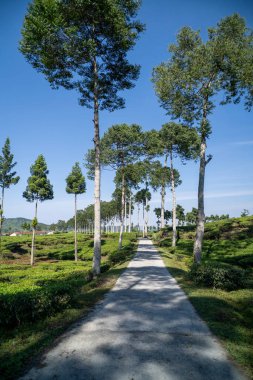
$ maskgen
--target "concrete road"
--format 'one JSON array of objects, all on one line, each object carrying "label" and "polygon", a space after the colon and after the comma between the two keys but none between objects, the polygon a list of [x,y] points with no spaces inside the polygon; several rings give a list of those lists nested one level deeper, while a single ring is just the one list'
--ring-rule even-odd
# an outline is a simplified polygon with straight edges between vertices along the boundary
[{"label": "concrete road", "polygon": [[31,369],[21,380],[35,379],[40,380],[50,379],[103,380],[239,380],[246,379],[230,362],[217,340],[213,337],[205,324],[198,316],[182,290],[168,272],[159,254],[152,245],[151,241],[142,239],[135,257],[130,263],[127,269],[120,277],[114,287],[87,317],[77,323],[63,335],[57,345],[48,352],[37,367]]}]

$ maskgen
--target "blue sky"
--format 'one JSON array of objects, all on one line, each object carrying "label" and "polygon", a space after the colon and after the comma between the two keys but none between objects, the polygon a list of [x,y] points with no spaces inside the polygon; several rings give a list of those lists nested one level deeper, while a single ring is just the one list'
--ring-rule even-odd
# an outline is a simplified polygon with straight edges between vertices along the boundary
[{"label": "blue sky", "polygon": [[[65,179],[75,161],[83,162],[84,153],[92,147],[93,129],[91,111],[79,106],[77,100],[77,93],[61,89],[57,91],[51,89],[46,80],[29,65],[18,50],[18,43],[21,37],[20,32],[28,1],[24,0],[0,0],[0,60],[1,64],[0,77],[1,88],[0,97],[0,146],[2,147],[7,136],[10,136],[12,150],[18,163],[16,169],[21,178],[20,182],[6,191],[5,210],[5,217],[33,217],[34,207],[22,198],[31,165],[40,153],[45,156],[50,173],[49,177],[54,187],[54,200],[45,202],[39,206],[39,218],[41,222],[51,223],[61,219],[67,219],[73,215],[73,198],[65,192]],[[237,12],[246,19],[247,25],[253,28],[253,0],[144,0],[138,18],[146,24],[146,30],[129,56],[131,62],[141,64],[141,74],[134,89],[124,92],[126,108],[113,113],[103,112],[100,115],[101,134],[112,125],[118,123],[138,123],[145,129],[158,128],[169,120],[158,103],[150,80],[153,67],[168,59],[167,45],[175,41],[176,35],[180,28],[187,25],[199,31],[205,39],[207,27],[213,26],[223,17]],[[216,107],[211,118],[213,132],[208,144],[208,151],[213,154],[213,159],[207,167],[206,178],[206,214],[217,213],[228,213],[232,216],[238,216],[244,207],[253,213],[253,121],[252,114],[245,111],[242,104]],[[188,211],[197,204],[198,165],[191,162],[184,166],[179,162],[175,163],[180,172],[183,183],[177,191],[177,201]],[[102,175],[102,200],[109,200],[114,186],[112,172],[104,171]],[[79,209],[93,202],[93,182],[87,182],[87,193],[79,197]],[[152,198],[151,209],[159,207],[160,201],[159,193],[155,193]],[[170,191],[167,192],[167,208],[171,208]]]}]

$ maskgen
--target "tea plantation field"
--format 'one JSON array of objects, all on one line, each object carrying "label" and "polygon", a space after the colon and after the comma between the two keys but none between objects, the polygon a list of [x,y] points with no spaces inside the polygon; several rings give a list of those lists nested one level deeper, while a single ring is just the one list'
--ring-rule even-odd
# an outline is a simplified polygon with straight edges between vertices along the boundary
[{"label": "tea plantation field", "polygon": [[91,273],[93,249],[93,240],[91,236],[78,234],[79,247],[78,251],[79,259],[78,263],[74,263],[74,233],[64,233],[52,235],[36,237],[35,265],[31,267],[29,263],[30,258],[31,236],[13,237],[4,237],[2,244],[2,254],[0,262],[0,379],[15,379],[21,374],[23,369],[37,353],[41,352],[47,346],[74,321],[84,315],[114,284],[120,274],[134,254],[136,243],[136,234],[132,233],[124,234],[122,251],[118,251],[118,234],[110,234],[102,236],[102,262],[101,269],[102,273],[98,278],[92,279]]},{"label": "tea plantation field", "polygon": [[162,254],[165,264],[170,272],[177,280],[187,294],[193,305],[212,331],[221,341],[233,359],[245,370],[249,377],[253,379],[253,254],[253,217],[246,217],[242,218],[235,218],[206,224],[202,264],[198,266],[194,265],[192,256],[194,239],[194,226],[179,227],[179,237],[176,248],[171,248],[171,230],[153,234],[153,240]]},{"label": "tea plantation field", "polygon": [[[31,321],[53,313],[70,305],[74,302],[77,289],[81,287],[87,280],[92,266],[93,244],[93,239],[89,236],[85,236],[81,234],[78,236],[79,246],[78,254],[80,259],[76,264],[74,261],[74,249],[73,251],[74,238],[73,233],[68,233],[46,236],[41,236],[36,238],[36,263],[34,267],[29,266],[30,249],[31,241],[30,236],[14,237],[4,237],[3,242],[2,259],[0,263],[0,325],[16,325],[26,321]],[[133,247],[133,242],[136,238],[136,234],[125,234],[123,242],[123,250],[118,252],[117,247],[118,243],[117,238],[117,234],[110,234],[104,236],[102,240],[102,263],[101,270],[102,272],[107,270],[116,263],[126,260],[128,251],[130,253]]]}]

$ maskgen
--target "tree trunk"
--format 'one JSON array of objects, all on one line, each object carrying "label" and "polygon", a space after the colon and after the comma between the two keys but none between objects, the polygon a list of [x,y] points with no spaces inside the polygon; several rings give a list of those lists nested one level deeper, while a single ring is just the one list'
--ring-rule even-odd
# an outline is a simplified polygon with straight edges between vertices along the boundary
[{"label": "tree trunk", "polygon": [[140,214],[140,205],[138,202],[138,232],[140,232],[140,216],[139,218]]},{"label": "tree trunk", "polygon": [[[193,253],[194,255],[194,261],[200,265],[201,259],[202,249],[204,234],[204,225],[205,221],[204,204],[204,192],[205,170],[206,166],[212,157],[210,156],[206,162],[206,137],[208,129],[207,111],[208,103],[208,96],[206,96],[204,100],[203,111],[203,116],[201,126],[201,135],[200,158],[199,176],[198,193],[198,210],[196,230],[196,234]],[[208,85],[210,87],[210,81]]]},{"label": "tree trunk", "polygon": [[132,204],[131,191],[130,191],[129,206],[129,226],[128,231],[130,234],[131,230],[131,218],[132,208]]},{"label": "tree trunk", "polygon": [[[164,218],[165,202],[165,194],[166,196],[165,188],[166,184],[164,183],[166,182],[165,177],[166,179],[165,173],[164,176],[162,180],[161,195],[161,228],[164,228],[165,224]],[[165,156],[164,168],[166,171],[167,165],[167,153]]]},{"label": "tree trunk", "polygon": [[125,197],[125,201],[124,205],[125,211],[125,216],[124,219],[125,217],[124,224],[124,232],[127,232],[127,208],[126,195]]},{"label": "tree trunk", "polygon": [[144,212],[145,208],[144,203],[143,201],[143,239],[145,236],[145,221]]},{"label": "tree trunk", "polygon": [[125,208],[125,178],[124,167],[122,167],[122,185],[121,202],[121,219],[119,241],[118,248],[121,249],[122,247],[123,234],[124,226]]},{"label": "tree trunk", "polygon": [[149,213],[148,209],[149,205],[148,204],[148,200],[146,196],[146,203],[145,212],[146,210],[145,215],[145,237],[147,237],[148,233],[148,211]]},{"label": "tree trunk", "polygon": [[93,267],[93,272],[96,276],[100,273],[101,253],[101,222],[100,199],[100,185],[101,181],[100,164],[100,147],[99,124],[99,113],[98,98],[97,85],[98,87],[97,80],[97,63],[95,58],[93,65],[94,73],[94,134],[95,156],[95,184],[94,195],[95,199],[94,210],[94,244]]},{"label": "tree trunk", "polygon": [[177,236],[176,223],[176,204],[175,185],[174,172],[173,163],[173,159],[172,150],[171,150],[170,154],[170,158],[171,176],[171,182],[172,200],[172,230],[173,228],[172,237],[172,247],[175,247],[176,245]]},{"label": "tree trunk", "polygon": [[205,138],[202,138],[200,152],[200,162],[199,173],[198,196],[198,211],[196,231],[196,235],[194,245],[194,261],[199,264],[201,261],[202,246],[203,242],[204,232],[204,224],[205,220],[204,207],[204,186],[205,172],[206,160],[205,156],[206,148],[206,143]]},{"label": "tree trunk", "polygon": [[[32,241],[31,254],[31,258],[30,263],[32,267],[34,265],[34,261],[35,245],[35,228],[33,225],[32,236]],[[37,208],[38,202],[36,199],[35,206],[35,215],[34,219],[37,219]]]},{"label": "tree trunk", "polygon": [[74,236],[75,240],[75,259],[76,263],[78,261],[77,250],[77,194],[75,194],[75,238]]}]

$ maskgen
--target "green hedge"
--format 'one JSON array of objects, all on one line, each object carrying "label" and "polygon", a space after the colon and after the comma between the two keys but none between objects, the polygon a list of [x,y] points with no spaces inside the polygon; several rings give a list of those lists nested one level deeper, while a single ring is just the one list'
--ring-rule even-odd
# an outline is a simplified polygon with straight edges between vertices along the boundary
[{"label": "green hedge", "polygon": [[26,321],[32,321],[40,318],[45,315],[49,316],[58,311],[71,305],[79,288],[86,282],[86,271],[79,273],[77,272],[61,280],[59,279],[39,280],[32,285],[30,281],[27,281],[21,284],[6,284],[5,289],[0,289],[0,325],[14,325],[22,323]]},{"label": "green hedge", "polygon": [[192,265],[189,272],[189,278],[195,282],[195,283],[204,285],[204,286],[216,288],[224,290],[230,291],[242,288],[245,286],[245,272],[244,270],[222,265],[217,263],[209,263],[200,265],[196,264]]}]

